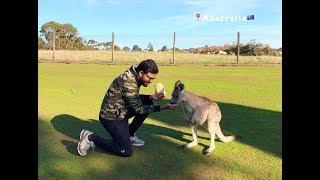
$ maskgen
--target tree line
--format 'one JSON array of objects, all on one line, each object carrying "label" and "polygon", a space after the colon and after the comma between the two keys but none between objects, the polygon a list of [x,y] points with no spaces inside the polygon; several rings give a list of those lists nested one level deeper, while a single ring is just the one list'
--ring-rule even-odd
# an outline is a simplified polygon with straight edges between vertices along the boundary
[{"label": "tree line", "polygon": [[[52,50],[54,45],[56,50],[112,50],[112,42],[102,42],[100,43],[92,39],[87,40],[79,36],[78,30],[70,23],[63,24],[53,21],[51,21],[46,23],[41,26],[40,35],[38,38],[38,49],[47,49]],[[143,51],[139,46],[135,44],[131,49],[126,46],[122,49],[117,45],[115,43],[114,48],[115,51],[123,50],[126,51]],[[147,47],[144,51],[154,51],[153,45],[150,43],[148,43]],[[165,45],[161,50],[164,51],[168,49]]]},{"label": "tree line", "polygon": [[[79,35],[77,28],[69,23],[63,24],[53,21],[51,21],[46,23],[41,26],[40,35],[38,38],[38,49],[43,49],[52,50],[54,45],[56,50],[112,50],[112,42],[98,42],[92,39],[87,40]],[[273,49],[268,45],[260,43],[256,43],[255,40],[251,40],[246,44],[239,44],[239,54],[242,55],[260,56],[261,55],[270,55],[279,56],[282,52],[281,48],[277,49]],[[237,44],[233,43],[234,44],[226,44],[222,46],[208,46],[195,48],[183,49],[175,48],[175,51],[179,51],[200,54],[214,54],[214,52],[221,50],[229,54],[236,54],[238,49]],[[114,44],[114,50],[117,51],[121,50],[126,51],[148,51],[153,52],[154,50],[152,43],[148,43],[146,49],[141,49],[138,45],[134,45],[131,49],[126,46],[121,49],[118,45]],[[172,48],[168,49],[167,46],[163,46],[159,51],[165,52],[174,50]]]},{"label": "tree line", "polygon": [[[275,56],[281,56],[282,54],[282,48],[272,48],[268,45],[260,43],[257,43],[254,39],[247,42],[249,43],[244,44],[240,43],[239,46],[239,55],[248,56],[260,56],[264,55]],[[236,55],[238,51],[238,47],[236,43],[232,43],[234,44],[226,44],[222,46],[215,46],[217,45],[211,46],[205,45],[204,47],[192,48],[187,49],[186,51],[190,53],[197,54],[215,54],[215,52],[219,51],[223,51],[230,55]]]}]

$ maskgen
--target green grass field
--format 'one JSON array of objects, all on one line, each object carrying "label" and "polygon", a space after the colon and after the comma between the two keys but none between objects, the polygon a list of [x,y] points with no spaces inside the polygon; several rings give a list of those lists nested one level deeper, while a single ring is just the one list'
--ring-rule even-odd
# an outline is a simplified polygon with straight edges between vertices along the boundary
[{"label": "green grass field", "polygon": [[[166,99],[156,102],[156,104],[167,103],[175,82],[179,79],[185,84],[186,90],[205,96],[217,102],[222,112],[222,120],[221,125],[223,132],[227,135],[235,134],[242,136],[240,140],[228,143],[216,142],[216,148],[208,158],[202,154],[210,143],[209,134],[202,128],[199,132],[199,145],[187,150],[180,149],[181,145],[192,140],[191,130],[184,119],[184,113],[180,107],[175,111],[169,110],[151,114],[137,133],[138,137],[145,140],[146,144],[141,147],[134,147],[134,153],[130,158],[125,158],[107,154],[98,149],[89,152],[88,156],[80,157],[77,153],[76,147],[80,132],[84,127],[105,137],[110,137],[100,124],[97,118],[101,102],[107,89],[114,78],[129,67],[128,65],[69,64],[39,63],[38,82],[38,121],[39,137],[38,172],[39,178],[100,179],[254,179],[281,179],[282,171],[282,74],[280,65],[242,66],[237,67],[227,66],[204,66],[200,65],[188,66],[159,66],[160,72],[155,83],[160,82],[164,84],[169,95]],[[146,88],[141,88],[141,93],[153,93],[153,84]]]}]

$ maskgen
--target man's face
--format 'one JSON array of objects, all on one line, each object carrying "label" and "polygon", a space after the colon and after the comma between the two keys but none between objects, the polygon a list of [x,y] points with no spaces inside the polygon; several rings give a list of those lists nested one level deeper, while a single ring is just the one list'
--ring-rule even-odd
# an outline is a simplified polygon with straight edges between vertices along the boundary
[{"label": "man's face", "polygon": [[139,73],[141,84],[145,87],[146,87],[151,83],[152,83],[153,80],[156,79],[156,75],[158,75],[153,73],[147,72],[149,73],[143,73],[145,72],[141,71]]}]

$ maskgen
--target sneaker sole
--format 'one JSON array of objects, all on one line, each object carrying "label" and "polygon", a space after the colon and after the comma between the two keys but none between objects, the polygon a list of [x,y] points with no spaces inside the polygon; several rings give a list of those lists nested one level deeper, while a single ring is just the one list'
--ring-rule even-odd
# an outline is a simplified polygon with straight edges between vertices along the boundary
[{"label": "sneaker sole", "polygon": [[82,141],[79,141],[77,146],[77,150],[80,156],[84,157],[84,156],[79,149],[80,149],[80,142]]},{"label": "sneaker sole", "polygon": [[86,131],[83,129],[80,134],[80,137],[79,137],[81,141],[83,138],[83,133]]},{"label": "sneaker sole", "polygon": [[145,144],[131,144],[134,146],[143,146]]}]

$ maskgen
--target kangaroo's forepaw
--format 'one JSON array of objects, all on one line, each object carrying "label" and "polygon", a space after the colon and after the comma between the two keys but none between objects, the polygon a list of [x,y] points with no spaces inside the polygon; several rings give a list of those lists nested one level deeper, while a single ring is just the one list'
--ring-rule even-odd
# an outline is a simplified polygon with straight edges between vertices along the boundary
[{"label": "kangaroo's forepaw", "polygon": [[208,149],[207,149],[204,154],[206,155],[204,156],[209,156],[211,154],[212,150]]},{"label": "kangaroo's forepaw", "polygon": [[205,152],[205,156],[209,156],[211,153],[212,152],[206,151]]}]

